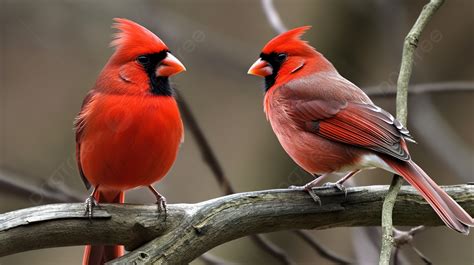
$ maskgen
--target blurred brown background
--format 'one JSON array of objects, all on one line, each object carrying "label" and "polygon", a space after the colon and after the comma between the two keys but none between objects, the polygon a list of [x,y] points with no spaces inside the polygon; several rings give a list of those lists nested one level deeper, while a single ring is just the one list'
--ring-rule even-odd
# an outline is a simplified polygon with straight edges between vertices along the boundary
[{"label": "blurred brown background", "polygon": [[[98,73],[112,52],[109,47],[112,17],[124,17],[137,21],[159,35],[189,70],[173,79],[176,87],[183,93],[208,137],[232,183],[238,191],[246,191],[282,187],[307,182],[311,178],[295,171],[297,167],[282,150],[262,112],[262,81],[246,74],[248,67],[257,57],[264,44],[276,34],[267,22],[259,1],[243,0],[118,1],[0,0],[0,173],[39,186],[60,185],[83,197],[86,191],[77,173],[74,158],[74,137],[72,123],[84,96],[93,84]],[[305,38],[334,63],[342,75],[362,87],[380,85],[382,90],[395,83],[400,61],[403,40],[426,1],[349,1],[330,1],[290,0],[274,2],[285,24],[290,28],[303,25],[314,25]],[[474,133],[473,113],[474,93],[447,93],[432,95],[417,95],[410,98],[409,127],[419,144],[411,146],[413,158],[440,184],[453,184],[474,181]],[[425,29],[417,54],[412,83],[455,81],[473,81],[474,65],[474,5],[472,0],[452,0],[446,2]],[[188,133],[177,161],[168,177],[156,186],[170,203],[185,202],[192,203],[220,196],[220,192],[210,171],[203,163],[193,139]],[[465,237],[440,227],[429,229],[416,237],[415,244],[436,264],[474,264],[474,236]],[[33,251],[0,258],[0,264],[80,264],[83,246]],[[215,248],[211,253],[239,264],[275,264],[274,260],[247,239],[240,239]],[[346,257],[365,256],[364,249],[355,251],[353,245],[359,238],[353,229],[341,228],[311,232],[320,242]],[[300,264],[329,264],[288,231],[268,235],[272,240],[287,251]],[[21,196],[3,189],[0,195],[0,212],[42,204],[41,198]],[[360,174],[356,179],[358,185],[387,184],[391,178],[388,174],[376,171]],[[127,202],[152,203],[152,195],[140,190],[127,193]],[[387,110],[394,111],[394,97],[374,100]],[[422,262],[407,247],[404,252],[414,265]],[[197,260],[192,264],[203,264]]]}]

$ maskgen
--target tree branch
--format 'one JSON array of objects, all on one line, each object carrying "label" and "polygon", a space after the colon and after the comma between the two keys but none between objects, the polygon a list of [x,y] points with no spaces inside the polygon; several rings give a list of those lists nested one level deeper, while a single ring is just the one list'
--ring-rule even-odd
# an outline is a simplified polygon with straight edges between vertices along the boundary
[{"label": "tree branch", "polygon": [[271,241],[263,236],[264,235],[254,234],[256,235],[251,235],[250,237],[255,244],[263,250],[272,256],[279,262],[283,264],[293,265],[297,265],[296,264],[289,256],[286,252]]},{"label": "tree branch", "polygon": [[283,23],[281,19],[279,14],[274,6],[273,0],[261,0],[262,7],[265,14],[267,18],[267,20],[273,29],[279,34],[280,34],[287,31],[286,27]]},{"label": "tree branch", "polygon": [[22,181],[24,177],[7,170],[0,168],[0,190],[5,192],[9,192],[14,193],[24,198],[28,198],[33,201],[37,200],[46,203],[71,202],[75,202],[82,201],[85,199],[71,190],[65,190],[65,187],[59,187],[57,184],[54,188],[47,184],[49,183],[44,183],[44,185],[32,184]]},{"label": "tree branch", "polygon": [[[408,92],[411,95],[427,94],[442,93],[474,92],[474,82],[468,81],[450,81],[446,82],[426,83],[411,85],[410,84]],[[362,88],[366,94],[372,98],[381,97],[391,97],[395,96],[397,92],[397,88],[395,86],[391,87],[373,86]]]},{"label": "tree branch", "polygon": [[[84,207],[83,203],[46,205],[14,211],[0,215],[0,256],[41,248],[90,244],[105,245],[125,245],[128,250],[138,249],[110,263],[115,264],[153,263],[158,264],[186,264],[215,246],[246,235],[292,229],[325,229],[333,227],[362,226],[371,226],[380,225],[380,215],[383,199],[387,191],[387,186],[369,186],[348,189],[347,200],[340,192],[324,188],[314,189],[322,199],[323,206],[317,207],[307,194],[290,190],[270,190],[235,194],[195,204],[173,204],[168,206],[168,216],[165,222],[163,216],[157,216],[156,205],[129,205],[102,204],[97,208],[92,223],[84,214]],[[397,199],[394,222],[398,225],[442,225],[442,222],[422,197],[411,187],[403,187]],[[474,185],[445,186],[446,191],[466,209],[470,214],[474,214]]]},{"label": "tree branch", "polygon": [[396,100],[397,110],[397,118],[402,124],[406,124],[407,120],[407,107],[408,87],[411,76],[413,65],[415,52],[421,34],[426,25],[438,9],[444,2],[444,0],[432,0],[424,6],[417,20],[405,39],[399,76],[397,83],[397,96]]},{"label": "tree branch", "polygon": [[[444,0],[432,0],[427,4],[425,5],[414,25],[406,37],[403,50],[402,59],[397,85],[396,108],[397,106],[397,119],[405,126],[407,122],[408,90],[409,81],[411,76],[414,58],[414,53],[416,49],[421,33],[430,19],[442,4],[443,4]],[[382,243],[379,264],[382,265],[389,265],[391,256],[392,249],[394,244],[393,233],[393,222],[392,218],[393,214],[393,210],[396,200],[397,195],[400,190],[404,180],[399,176],[395,175],[389,188],[388,193],[383,203],[382,216]]]},{"label": "tree branch", "polygon": [[330,250],[325,248],[317,241],[307,232],[302,230],[298,230],[294,231],[294,233],[304,240],[307,244],[315,250],[323,257],[338,264],[352,264],[352,262],[334,253]]}]

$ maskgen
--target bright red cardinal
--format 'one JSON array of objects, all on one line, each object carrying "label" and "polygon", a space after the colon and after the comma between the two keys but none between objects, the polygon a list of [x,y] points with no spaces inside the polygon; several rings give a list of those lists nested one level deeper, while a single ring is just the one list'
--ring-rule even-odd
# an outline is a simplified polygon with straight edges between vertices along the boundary
[{"label": "bright red cardinal", "polygon": [[421,193],[448,227],[462,233],[467,234],[470,226],[474,226],[474,220],[418,166],[412,161],[407,148],[406,141],[414,141],[408,131],[390,114],[374,104],[362,90],[339,74],[332,64],[322,55],[299,37],[311,27],[300,27],[279,35],[266,44],[258,60],[253,64],[248,73],[264,77],[266,89],[264,103],[264,109],[274,131],[284,149],[296,163],[308,172],[320,177],[300,188],[309,192],[315,200],[319,200],[312,190],[328,174],[334,172],[348,172],[346,176],[334,184],[341,189],[344,181],[362,169],[381,168],[402,176]]},{"label": "bright red cardinal", "polygon": [[[115,19],[115,26],[119,31],[111,45],[117,48],[98,77],[95,85],[86,97],[76,121],[76,156],[80,174],[88,188],[94,186],[94,191],[86,202],[87,213],[92,215],[92,208],[97,202],[116,203],[124,203],[124,191],[141,186],[148,187],[156,197],[159,209],[164,209],[166,215],[166,200],[151,185],[164,177],[175,161],[180,144],[183,139],[183,126],[174,94],[168,79],[172,75],[185,71],[183,64],[171,54],[168,48],[161,39],[145,28],[129,20],[123,19]],[[124,254],[123,246],[86,246],[83,264],[101,264]]]}]

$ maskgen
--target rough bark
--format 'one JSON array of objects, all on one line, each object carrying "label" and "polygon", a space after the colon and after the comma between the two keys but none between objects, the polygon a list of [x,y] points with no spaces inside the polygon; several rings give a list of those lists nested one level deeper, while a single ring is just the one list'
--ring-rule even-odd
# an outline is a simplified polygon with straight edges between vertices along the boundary
[{"label": "rough bark", "polygon": [[[132,263],[185,264],[218,245],[246,235],[293,229],[324,229],[334,227],[367,226],[380,226],[382,204],[387,191],[387,185],[348,188],[347,199],[341,193],[331,189],[320,188],[315,190],[322,200],[322,206],[316,205],[307,193],[282,189],[241,193],[226,196],[195,204],[172,204],[168,206],[168,215],[165,222],[164,216],[158,214],[156,205],[118,205],[104,204],[95,209],[94,218],[90,220],[84,216],[84,205],[79,203],[63,204],[53,204],[18,210],[0,215],[0,256],[36,249],[65,246],[92,244],[124,244],[128,250],[136,250],[110,263],[115,264]],[[419,225],[436,226],[443,224],[431,208],[412,187],[404,186],[399,194],[394,211],[394,224],[413,226]],[[445,186],[446,191],[470,213],[474,215],[474,185]]]}]

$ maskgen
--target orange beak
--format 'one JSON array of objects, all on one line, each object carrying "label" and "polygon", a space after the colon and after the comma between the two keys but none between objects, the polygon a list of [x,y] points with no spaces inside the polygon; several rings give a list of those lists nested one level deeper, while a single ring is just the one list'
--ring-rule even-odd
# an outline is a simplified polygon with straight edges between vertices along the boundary
[{"label": "orange beak", "polygon": [[271,75],[272,75],[273,71],[273,69],[271,65],[267,62],[266,61],[259,58],[250,68],[248,71],[248,74],[264,77]]},{"label": "orange beak", "polygon": [[168,52],[166,57],[162,61],[161,63],[156,70],[156,75],[159,76],[164,76],[168,77],[177,74],[186,70],[185,66],[174,56],[170,53]]}]

